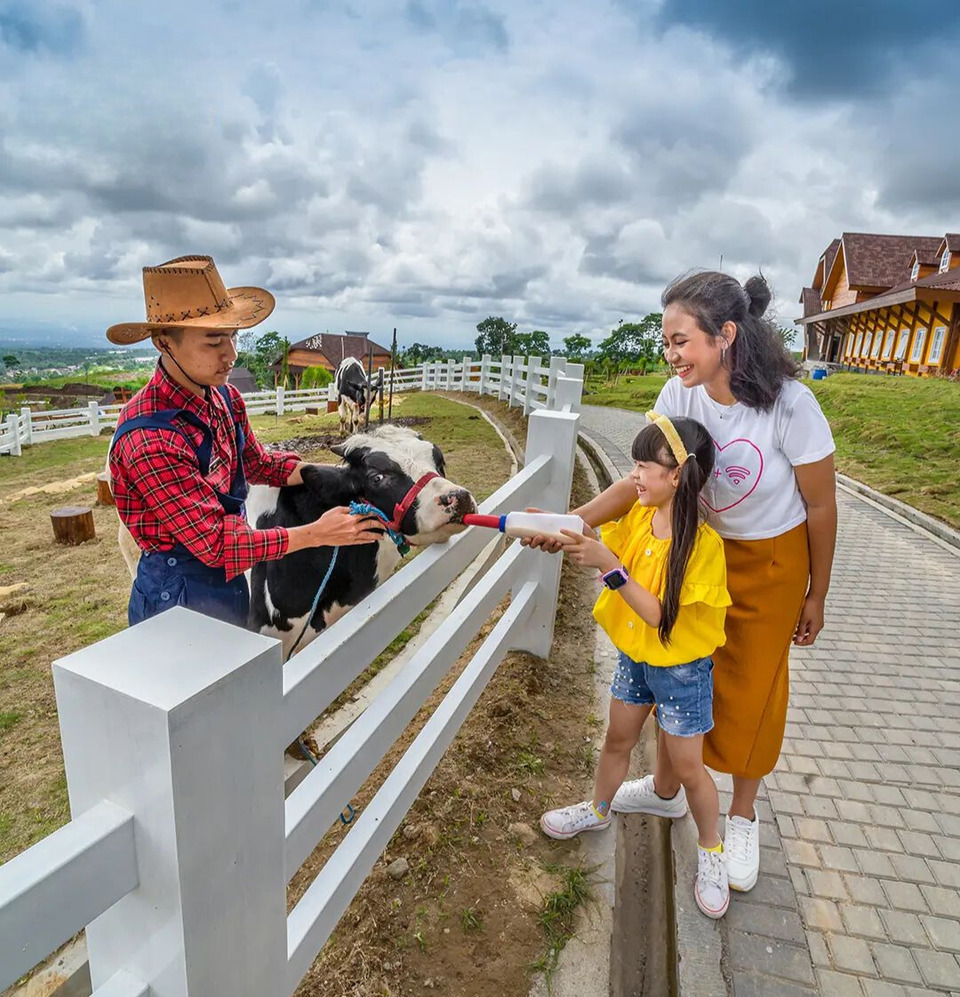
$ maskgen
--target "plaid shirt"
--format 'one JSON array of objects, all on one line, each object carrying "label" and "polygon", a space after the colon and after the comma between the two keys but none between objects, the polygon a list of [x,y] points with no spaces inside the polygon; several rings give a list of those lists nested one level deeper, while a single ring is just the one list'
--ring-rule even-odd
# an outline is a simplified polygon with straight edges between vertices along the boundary
[{"label": "plaid shirt", "polygon": [[[110,453],[109,465],[118,513],[140,548],[150,552],[170,549],[179,542],[206,565],[225,568],[227,581],[245,571],[257,562],[281,558],[288,549],[287,529],[253,530],[242,517],[226,514],[215,492],[228,493],[237,465],[235,427],[228,408],[218,390],[210,390],[207,397],[199,397],[174,382],[159,363],[151,380],[124,406],[118,422],[166,409],[185,409],[194,413],[212,429],[213,442],[208,476],[202,478],[195,450],[177,430],[136,429],[123,436]],[[248,482],[282,486],[301,460],[296,454],[264,450],[253,434],[240,393],[228,384],[235,413],[246,439],[242,460]],[[202,432],[183,421],[182,428],[196,445],[201,444]]]}]

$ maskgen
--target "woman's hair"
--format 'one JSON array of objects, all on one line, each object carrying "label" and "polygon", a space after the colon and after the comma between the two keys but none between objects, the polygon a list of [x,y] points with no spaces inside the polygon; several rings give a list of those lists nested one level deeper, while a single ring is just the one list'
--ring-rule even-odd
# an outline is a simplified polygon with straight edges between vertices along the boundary
[{"label": "woman's hair", "polygon": [[[693,549],[700,521],[699,494],[713,470],[715,450],[713,439],[704,426],[695,420],[679,417],[670,419],[690,457],[681,468],[678,487],[673,500],[671,517],[672,541],[669,553],[659,629],[660,640],[665,646],[668,642],[679,612],[681,591],[688,562]],[[640,431],[632,444],[632,456],[635,461],[657,463],[669,469],[677,468],[678,463],[662,430],[655,424],[649,424]]]},{"label": "woman's hair", "polygon": [[750,408],[768,411],[774,404],[785,380],[801,376],[802,370],[788,350],[773,323],[763,316],[771,299],[770,289],[762,275],[751,277],[743,286],[731,275],[710,271],[695,271],[680,276],[668,285],[661,296],[662,307],[675,304],[691,315],[700,329],[713,339],[720,337],[723,325],[729,321],[736,324],[737,334],[723,358],[730,372],[730,388],[733,395]]}]

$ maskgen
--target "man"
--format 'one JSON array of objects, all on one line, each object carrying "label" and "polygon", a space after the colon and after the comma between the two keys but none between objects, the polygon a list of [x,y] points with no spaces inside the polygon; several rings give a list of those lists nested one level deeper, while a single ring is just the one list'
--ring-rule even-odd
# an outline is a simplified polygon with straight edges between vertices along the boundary
[{"label": "man", "polygon": [[119,515],[142,551],[127,610],[130,626],[179,604],[238,626],[246,626],[250,597],[244,572],[259,561],[272,560],[302,548],[370,543],[381,539],[377,517],[353,515],[344,507],[332,509],[312,523],[294,528],[252,529],[243,518],[248,482],[275,486],[300,484],[302,463],[296,454],[264,450],[252,433],[241,394],[226,382],[237,357],[236,330],[257,325],[268,317],[276,304],[270,292],[252,287],[225,288],[211,256],[186,256],[143,270],[147,321],[114,325],[106,331],[111,343],[130,344],[150,337],[161,355],[151,381],[122,408],[108,463]]}]

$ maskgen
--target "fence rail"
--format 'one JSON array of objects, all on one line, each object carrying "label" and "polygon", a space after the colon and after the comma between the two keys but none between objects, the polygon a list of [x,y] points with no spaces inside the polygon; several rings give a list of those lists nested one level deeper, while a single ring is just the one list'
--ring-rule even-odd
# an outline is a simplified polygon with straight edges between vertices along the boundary
[{"label": "fence rail", "polygon": [[[583,379],[583,366],[569,362],[564,357],[550,357],[545,363],[540,357],[502,356],[498,361],[485,354],[479,361],[465,355],[459,360],[438,361],[393,372],[393,392],[398,393],[414,390],[444,390],[474,392],[500,398],[512,406],[522,407],[525,414],[544,408],[553,409],[558,386],[569,382],[567,401],[578,395]],[[18,413],[10,413],[0,427],[0,454],[21,455],[23,447],[42,442],[81,436],[98,436],[102,430],[115,428],[122,405],[104,405],[92,400],[86,407],[56,410],[35,410],[25,406]],[[273,414],[282,415],[315,407],[325,407],[328,401],[337,401],[334,385],[311,389],[276,389],[245,393],[244,399],[249,415]],[[382,376],[385,391],[389,389],[389,372],[379,368],[374,378]]]},{"label": "fence rail", "polygon": [[[420,554],[283,666],[280,642],[177,608],[57,661],[54,678],[71,811],[71,823],[0,867],[0,990],[84,926],[94,997],[256,997],[294,992],[507,652],[516,649],[547,657],[552,641],[561,562],[515,544],[508,547],[286,800],[281,753],[482,551],[490,537],[476,526]],[[481,504],[480,511],[494,515],[532,504],[565,509],[572,484],[582,367],[555,361],[545,367],[535,358],[502,358],[499,368],[486,356],[481,360],[426,365],[405,380],[420,390],[436,387],[500,394],[530,410],[525,467]],[[288,916],[285,901],[286,885],[506,597],[510,604]],[[286,392],[281,404],[302,405],[312,392]]]}]

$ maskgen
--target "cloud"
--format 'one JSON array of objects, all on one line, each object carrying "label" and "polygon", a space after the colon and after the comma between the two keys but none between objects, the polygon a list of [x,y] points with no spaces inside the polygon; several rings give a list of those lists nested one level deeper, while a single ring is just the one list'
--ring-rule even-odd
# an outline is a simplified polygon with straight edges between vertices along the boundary
[{"label": "cloud", "polygon": [[[960,16],[944,5],[938,17],[894,19],[888,2],[854,32],[852,3],[839,3],[826,33],[821,8],[746,2],[527,0],[411,0],[407,3],[295,0],[283,10],[249,4],[205,5],[169,0],[161,17],[147,5],[101,0],[92,6],[0,2],[0,291],[9,320],[40,329],[63,315],[95,337],[111,322],[143,311],[140,267],[190,252],[212,252],[228,283],[262,283],[279,296],[271,326],[296,338],[320,328],[393,328],[406,338],[469,347],[478,321],[491,313],[549,332],[556,343],[576,330],[600,339],[615,324],[657,309],[663,284],[693,266],[718,266],[743,279],[762,267],[778,291],[785,321],[827,242],[844,230],[937,232],[957,228],[960,182],[952,168],[959,152],[949,86],[931,86]],[[903,140],[914,133],[935,135],[934,145]],[[873,58],[876,86],[860,78]],[[229,35],[229,50],[210,42]]]}]

